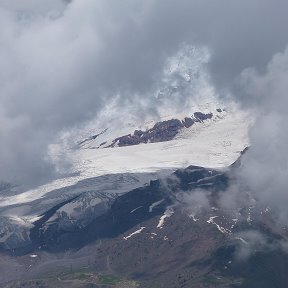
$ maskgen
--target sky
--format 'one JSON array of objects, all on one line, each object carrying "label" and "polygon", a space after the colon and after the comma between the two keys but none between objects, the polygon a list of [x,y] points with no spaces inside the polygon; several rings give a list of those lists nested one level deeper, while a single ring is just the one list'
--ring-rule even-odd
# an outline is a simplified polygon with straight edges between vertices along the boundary
[{"label": "sky", "polygon": [[[245,163],[241,176],[261,199],[277,207],[286,201],[285,179],[288,175],[286,148],[288,139],[287,126],[288,51],[286,47],[288,43],[288,2],[284,0],[200,0],[121,0],[74,0],[70,1],[54,0],[0,0],[0,180],[35,185],[57,176],[57,167],[48,159],[47,148],[61,132],[80,126],[98,115],[115,98],[120,109],[129,104],[142,114],[155,113],[155,98],[152,92],[161,80],[161,76],[168,58],[176,54],[180,47],[184,44],[208,48],[211,56],[206,68],[210,76],[211,85],[219,97],[231,96],[246,109],[251,109],[256,117],[255,126],[250,130],[251,148],[244,158]],[[190,95],[186,95],[180,100],[174,99],[178,106]],[[282,208],[280,218],[288,217]]]}]

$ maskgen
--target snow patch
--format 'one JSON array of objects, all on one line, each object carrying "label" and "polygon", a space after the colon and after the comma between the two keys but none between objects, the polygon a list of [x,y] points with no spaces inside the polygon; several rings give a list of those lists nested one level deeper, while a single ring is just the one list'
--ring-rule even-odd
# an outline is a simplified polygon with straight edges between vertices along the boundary
[{"label": "snow patch", "polygon": [[151,213],[155,207],[156,207],[161,204],[164,200],[163,198],[162,200],[152,203],[149,207],[149,213]]},{"label": "snow patch", "polygon": [[238,219],[236,218],[231,220],[235,223],[233,224],[232,225],[230,229],[233,229],[237,223],[238,221]]},{"label": "snow patch", "polygon": [[130,214],[131,214],[143,207],[144,206],[140,206],[136,208],[131,211],[130,210]]},{"label": "snow patch", "polygon": [[248,242],[242,238],[240,237],[235,237],[235,239],[241,241],[243,244],[248,245]]},{"label": "snow patch", "polygon": [[199,218],[196,218],[194,214],[190,214],[189,216],[188,214],[189,218],[192,218],[194,222],[196,222],[200,220]]},{"label": "snow patch", "polygon": [[164,225],[165,221],[165,219],[171,217],[174,213],[174,211],[172,207],[167,207],[165,211],[163,217],[162,215],[157,226],[157,228],[158,228],[162,229]]},{"label": "snow patch", "polygon": [[136,231],[125,237],[122,238],[125,240],[127,240],[133,236],[142,232],[146,227],[141,227],[140,229]]},{"label": "snow patch", "polygon": [[208,221],[207,222],[207,223],[216,225],[217,229],[222,233],[225,234],[229,234],[232,232],[229,230],[224,228],[217,224],[214,220],[216,218],[218,218],[218,216],[214,216],[210,217]]}]

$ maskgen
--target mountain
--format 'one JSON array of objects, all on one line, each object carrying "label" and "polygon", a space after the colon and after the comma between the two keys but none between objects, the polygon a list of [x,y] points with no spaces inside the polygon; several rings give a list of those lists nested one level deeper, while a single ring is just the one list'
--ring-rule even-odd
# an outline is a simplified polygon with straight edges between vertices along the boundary
[{"label": "mountain", "polygon": [[[32,190],[21,190],[21,186],[1,183],[0,222],[0,287],[10,288],[15,287],[141,287],[145,288],[162,287],[232,287],[250,288],[259,287],[286,287],[288,258],[286,253],[288,236],[287,229],[279,224],[270,208],[261,203],[238,177],[242,167],[242,158],[249,145],[247,133],[252,118],[232,104],[226,107],[209,102],[195,110],[153,117],[146,122],[129,121],[119,129],[118,119],[101,124],[76,135],[65,153],[72,159],[72,173]],[[55,145],[54,156],[59,157]],[[235,195],[236,190],[238,199],[231,200]]]},{"label": "mountain", "polygon": [[[74,229],[66,229],[59,221],[50,219],[60,207],[56,206],[45,213],[35,222],[30,234],[31,244],[13,251],[19,264],[17,273],[22,279],[18,287],[67,287],[72,284],[76,287],[101,287],[103,278],[110,276],[107,287],[122,287],[123,283],[129,287],[259,287],[259,282],[264,287],[285,287],[287,280],[285,269],[288,258],[279,244],[287,240],[287,230],[277,230],[272,215],[267,207],[262,207],[250,194],[245,204],[235,209],[224,209],[219,202],[219,197],[233,182],[241,165],[241,158],[227,169],[223,170],[209,169],[197,166],[190,166],[176,171],[167,177],[150,181],[149,185],[134,189],[116,198],[106,211],[97,216],[87,226]],[[261,233],[266,239],[257,239]],[[111,284],[111,276],[117,283]],[[29,280],[36,276],[36,280]]]},{"label": "mountain", "polygon": [[138,187],[146,185],[152,180],[169,175],[178,168],[186,167],[190,164],[214,168],[223,168],[235,161],[241,151],[248,145],[247,134],[247,128],[250,122],[249,117],[232,105],[225,108],[214,108],[221,104],[209,102],[197,107],[197,111],[183,112],[179,114],[158,116],[139,125],[135,120],[119,129],[117,125],[118,120],[110,121],[108,127],[99,125],[93,129],[97,131],[102,131],[86,138],[80,138],[91,130],[82,132],[75,141],[77,146],[66,151],[72,161],[72,169],[71,174],[31,190],[22,191],[20,186],[3,185],[0,194],[0,248],[9,249],[30,245],[30,230],[46,211],[54,209],[49,220],[52,224],[56,220],[60,226],[68,230],[86,226],[97,216],[105,212],[119,195]]},{"label": "mountain", "polygon": [[45,227],[55,222],[64,229],[72,230],[86,227],[95,218],[105,213],[118,197],[136,188],[148,185],[150,181],[166,177],[178,169],[192,165],[220,169],[227,167],[239,157],[241,151],[249,145],[248,136],[248,127],[252,123],[251,116],[244,112],[234,103],[217,99],[205,67],[209,57],[209,51],[184,45],[177,54],[168,61],[163,72],[163,78],[152,93],[153,101],[148,105],[145,101],[134,105],[127,103],[119,105],[117,98],[102,109],[95,120],[78,129],[66,132],[53,144],[49,146],[50,159],[56,166],[58,170],[65,170],[62,176],[38,187],[28,190],[16,183],[0,185],[0,249],[9,250],[31,245],[30,233],[43,215],[50,215]]}]

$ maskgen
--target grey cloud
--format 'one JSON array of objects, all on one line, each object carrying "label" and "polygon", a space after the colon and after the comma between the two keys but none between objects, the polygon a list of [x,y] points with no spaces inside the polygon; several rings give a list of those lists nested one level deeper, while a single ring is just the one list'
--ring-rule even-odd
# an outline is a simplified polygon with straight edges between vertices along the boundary
[{"label": "grey cloud", "polygon": [[55,12],[59,12],[64,10],[68,2],[69,1],[63,0],[52,0],[48,1],[44,0],[27,0],[23,1],[15,0],[1,0],[1,7],[6,9],[9,10],[21,13],[40,13]]},{"label": "grey cloud", "polygon": [[241,261],[246,260],[250,257],[257,252],[264,251],[272,251],[278,248],[280,248],[280,243],[268,241],[268,240],[265,235],[256,230],[247,230],[239,233],[235,235],[236,239],[240,240],[238,247],[238,248],[235,253],[235,255],[236,259]]},{"label": "grey cloud", "polygon": [[236,260],[240,261],[244,261],[248,259],[254,255],[259,252],[263,252],[267,253],[271,252],[280,251],[287,253],[287,241],[280,239],[274,239],[263,233],[257,230],[252,230],[248,230],[242,231],[234,235],[239,242],[236,250],[234,256]]},{"label": "grey cloud", "polygon": [[210,193],[206,191],[201,189],[198,189],[191,192],[181,192],[176,195],[177,200],[180,202],[183,207],[185,212],[187,215],[196,219],[200,216],[201,218],[201,213],[208,211],[211,209],[211,204],[209,200]]},{"label": "grey cloud", "polygon": [[242,74],[242,84],[250,98],[250,102],[257,106],[257,117],[255,125],[250,131],[251,147],[245,156],[244,156],[240,180],[248,185],[258,199],[266,205],[270,206],[282,222],[287,223],[288,214],[287,210],[288,196],[287,186],[288,172],[288,161],[287,146],[288,142],[287,125],[288,118],[287,109],[288,99],[287,95],[288,87],[288,48],[282,53],[277,53],[268,64],[265,73],[260,73],[253,69],[245,70]]}]

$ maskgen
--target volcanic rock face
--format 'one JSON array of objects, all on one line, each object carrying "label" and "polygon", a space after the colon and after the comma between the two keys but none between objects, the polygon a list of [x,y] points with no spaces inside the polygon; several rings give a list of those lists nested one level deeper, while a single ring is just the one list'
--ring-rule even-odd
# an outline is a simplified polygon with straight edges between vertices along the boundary
[{"label": "volcanic rock face", "polygon": [[120,147],[124,146],[137,145],[141,143],[146,143],[150,142],[151,143],[168,141],[173,139],[177,134],[180,129],[184,127],[180,120],[176,119],[172,119],[165,121],[156,123],[153,128],[152,128],[147,131],[135,130],[133,135],[129,134],[115,139],[110,147],[114,147],[116,144]]},{"label": "volcanic rock face", "polygon": [[117,146],[121,147],[126,146],[137,145],[141,143],[152,143],[168,141],[172,140],[178,133],[182,128],[190,128],[193,124],[205,121],[213,117],[212,113],[205,114],[200,112],[195,112],[192,117],[186,117],[181,121],[178,119],[173,119],[156,123],[152,128],[146,131],[136,130],[135,129],[134,133],[119,137],[112,141],[112,144],[107,147],[113,147]]}]

